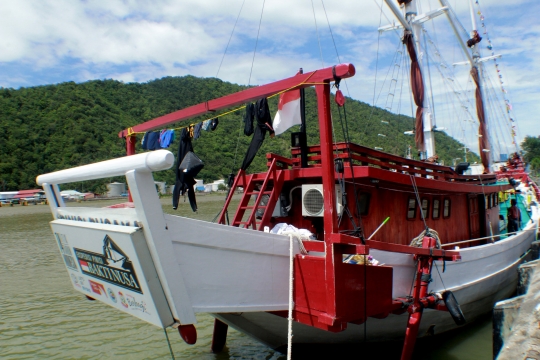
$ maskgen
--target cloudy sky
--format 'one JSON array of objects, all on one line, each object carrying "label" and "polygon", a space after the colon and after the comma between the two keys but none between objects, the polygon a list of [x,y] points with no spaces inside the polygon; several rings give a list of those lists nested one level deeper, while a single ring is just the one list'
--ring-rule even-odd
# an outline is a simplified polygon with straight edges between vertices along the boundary
[{"label": "cloudy sky", "polygon": [[[399,45],[399,31],[378,34],[377,28],[390,23],[394,18],[382,0],[265,0],[181,0],[134,1],[19,0],[0,1],[0,87],[16,88],[70,81],[81,82],[94,79],[115,79],[127,82],[144,82],[166,76],[180,76],[190,74],[202,77],[216,77],[238,84],[262,84],[293,75],[301,67],[308,71],[342,62],[351,62],[356,66],[357,75],[347,83],[346,95],[373,105],[375,92],[376,105],[384,107],[388,104],[388,92],[383,85],[396,58]],[[537,117],[540,112],[539,84],[540,76],[540,25],[538,21],[540,2],[536,0],[479,0],[474,11],[483,14],[483,22],[495,53],[503,55],[498,61],[500,72],[491,77],[497,91],[502,94],[500,80],[507,93],[501,98],[509,100],[512,106],[512,117],[516,120],[518,141],[526,135],[540,135]],[[453,41],[444,15],[425,25],[431,39],[439,42],[439,52],[449,56],[448,64],[463,60],[460,48],[445,46]],[[468,31],[471,25],[467,0],[449,0]],[[440,7],[439,1],[423,1],[421,11],[425,12]],[[399,111],[410,114],[410,103],[410,95]],[[484,34],[482,56],[491,54]],[[487,62],[485,66],[495,69],[493,62]],[[470,90],[466,79],[463,88]],[[443,88],[433,85],[434,92]]]}]

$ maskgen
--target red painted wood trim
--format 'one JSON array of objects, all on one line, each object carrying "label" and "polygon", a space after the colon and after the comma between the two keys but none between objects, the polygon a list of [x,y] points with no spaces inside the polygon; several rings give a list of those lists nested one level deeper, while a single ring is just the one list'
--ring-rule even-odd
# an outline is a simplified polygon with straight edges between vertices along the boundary
[{"label": "red painted wood trim", "polygon": [[[456,193],[462,192],[473,193],[494,193],[508,190],[512,188],[509,184],[499,185],[487,185],[482,188],[479,182],[469,183],[453,182],[422,178],[423,177],[415,177],[415,181],[418,187],[424,189],[428,189],[439,190]],[[373,179],[377,179],[381,181],[387,181],[393,184],[385,184],[385,186],[390,187],[397,188],[396,184],[403,185],[408,187],[412,186],[410,175],[390,171],[367,166],[354,166],[354,173],[355,179],[362,177],[368,177]],[[345,165],[345,178],[351,178],[350,168]]]},{"label": "red painted wood trim", "polygon": [[[299,74],[289,78],[264,85],[254,87],[200,104],[194,105],[131,127],[134,132],[144,132],[165,127],[172,124],[198,116],[224,109],[241,105],[294,87],[297,89],[314,86],[311,83],[319,83],[333,80],[333,67],[326,68],[303,74]],[[340,64],[335,66],[336,75],[341,78],[348,78],[355,75],[355,68],[353,64]],[[128,133],[127,129],[122,131],[117,135],[124,138]]]},{"label": "red painted wood trim", "polygon": [[324,208],[324,225],[325,233],[330,234],[338,233],[337,217],[335,213],[335,206],[336,202],[335,195],[335,186],[334,155],[332,151],[332,135],[331,120],[330,97],[330,86],[327,82],[325,85],[316,85],[316,90],[318,105],[321,157],[321,171],[323,188]]},{"label": "red painted wood trim", "polygon": [[325,245],[324,241],[315,241],[303,240],[302,242],[305,248],[309,253],[309,251],[320,252],[324,252],[325,250]]},{"label": "red painted wood trim", "polygon": [[[467,182],[467,183],[437,180],[415,177],[415,182],[421,190],[436,190],[451,194],[452,193],[481,193],[483,192],[487,194],[509,190],[512,188],[509,184],[501,185],[492,185],[481,187],[480,182]],[[379,180],[378,186],[386,187],[394,189],[407,188],[411,189],[411,180],[409,175],[376,168],[375,167],[354,165],[354,177],[357,182],[363,180],[365,183],[366,178]],[[284,181],[288,182],[302,178],[304,184],[311,179],[316,180],[316,183],[320,183],[322,167],[310,167],[306,168],[294,168],[287,170],[283,170]],[[347,180],[351,180],[351,171],[349,166],[345,166],[345,170],[344,175]],[[242,184],[237,185],[242,187]]]},{"label": "red painted wood trim", "polygon": [[[339,152],[338,158],[348,158],[348,150],[350,147],[352,158],[364,164],[370,164],[408,172],[413,174],[418,173],[435,177],[443,177],[447,180],[452,179],[453,182],[476,182],[485,184],[496,181],[496,174],[470,175],[458,175],[451,167],[439,165],[416,160],[408,159],[376,150],[352,143],[347,144],[342,142],[334,145],[334,150]],[[320,161],[317,155],[320,154],[320,146],[316,145],[308,147],[308,153],[313,154],[310,159],[313,161]],[[292,148],[291,153],[294,158],[300,156],[300,152],[299,148]],[[408,165],[408,169],[403,167]]]},{"label": "red painted wood trim", "polygon": [[334,234],[330,234],[328,237],[329,241],[331,241],[335,243],[348,244],[360,244],[361,242],[360,238],[340,233],[336,233]]}]

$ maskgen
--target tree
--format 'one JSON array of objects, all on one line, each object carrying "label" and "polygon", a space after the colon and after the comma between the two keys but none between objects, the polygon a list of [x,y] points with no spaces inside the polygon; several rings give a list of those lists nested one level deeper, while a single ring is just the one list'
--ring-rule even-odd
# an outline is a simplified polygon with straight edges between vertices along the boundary
[{"label": "tree", "polygon": [[526,136],[524,140],[521,145],[522,149],[525,151],[524,160],[529,163],[532,163],[533,158],[540,158],[540,138],[530,136]]},{"label": "tree", "polygon": [[[119,131],[159,116],[190,106],[242,90],[247,87],[229,83],[213,78],[167,77],[142,84],[121,82],[112,80],[96,80],[78,84],[71,82],[59,84],[16,89],[0,89],[0,191],[7,191],[36,188],[35,177],[41,174],[124,156],[126,147],[125,140],[117,137]],[[349,99],[346,111],[338,112],[337,106],[332,105],[332,116],[336,123],[335,137],[338,142],[348,137],[352,142],[369,147],[382,147],[384,151],[403,156],[412,139],[402,133],[412,128],[414,121],[411,117],[396,114]],[[243,135],[243,109],[224,115],[214,114],[169,126],[177,129],[176,134],[178,140],[181,127],[205,120],[209,117],[219,116],[219,125],[215,131],[204,131],[200,138],[193,141],[194,151],[204,162],[206,167],[197,176],[206,183],[237,173],[252,138]],[[267,170],[267,160],[264,154],[270,152],[286,157],[290,156],[290,134],[299,128],[293,127],[282,135],[266,139],[249,169],[250,173]],[[306,88],[306,117],[308,146],[320,143],[315,89]],[[463,145],[443,133],[436,133],[437,153],[444,164],[451,164],[453,159],[461,157]],[[103,185],[114,179],[99,179],[85,182],[84,190],[104,193]],[[175,168],[168,171],[154,173],[154,180],[175,184]],[[276,113],[278,97],[269,98],[270,113]],[[140,141],[144,134],[137,134],[136,152],[142,152]],[[477,156],[469,152],[468,156],[471,162],[479,160]],[[174,154],[178,145],[177,139],[170,149]],[[117,181],[126,181],[120,176]]]},{"label": "tree", "polygon": [[530,165],[532,171],[535,176],[539,176],[540,170],[540,157],[536,157],[531,160]]}]

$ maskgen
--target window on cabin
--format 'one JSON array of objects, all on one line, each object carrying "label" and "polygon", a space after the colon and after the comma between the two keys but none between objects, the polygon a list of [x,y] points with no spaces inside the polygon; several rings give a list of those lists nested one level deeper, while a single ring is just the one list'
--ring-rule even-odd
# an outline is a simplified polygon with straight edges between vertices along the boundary
[{"label": "window on cabin", "polygon": [[358,193],[357,194],[357,214],[361,215],[362,216],[367,216],[368,214],[371,194],[367,192],[360,192]]},{"label": "window on cabin", "polygon": [[414,219],[416,215],[416,199],[414,198],[409,198],[408,203],[407,219]]},{"label": "window on cabin", "polygon": [[443,204],[443,218],[446,218],[450,217],[450,211],[451,205],[450,200],[451,199],[445,198]]},{"label": "window on cabin", "polygon": [[440,200],[438,199],[434,199],[433,201],[432,218],[434,219],[438,219],[440,216]]},{"label": "window on cabin", "polygon": [[498,206],[499,205],[499,201],[498,194],[494,193],[493,195],[494,201],[494,206]]},{"label": "window on cabin", "polygon": [[422,214],[424,219],[428,218],[429,200],[427,199],[423,199],[421,200],[422,210]]},{"label": "window on cabin", "polygon": [[484,195],[485,201],[485,208],[486,210],[491,208],[491,201],[490,201],[491,199],[489,195]]}]

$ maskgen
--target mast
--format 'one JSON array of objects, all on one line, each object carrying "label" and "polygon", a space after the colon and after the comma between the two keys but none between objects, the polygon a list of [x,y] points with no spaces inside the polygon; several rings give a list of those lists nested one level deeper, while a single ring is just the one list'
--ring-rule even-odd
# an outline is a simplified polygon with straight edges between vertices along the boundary
[{"label": "mast", "polygon": [[[491,158],[490,153],[491,149],[488,134],[488,130],[484,108],[484,94],[482,81],[483,75],[483,70],[482,63],[490,59],[500,57],[500,55],[496,55],[484,58],[480,57],[479,49],[477,45],[481,40],[477,30],[476,19],[474,10],[473,1],[469,0],[469,11],[472,25],[471,38],[465,43],[459,34],[455,21],[459,23],[458,19],[454,20],[447,12],[447,17],[452,28],[471,66],[471,70],[470,74],[474,81],[476,86],[476,106],[478,119],[480,124],[478,133],[479,139],[479,151],[484,169],[485,174],[490,171],[490,162]],[[451,10],[452,13],[455,14],[447,0],[439,0],[440,4]],[[467,47],[471,49],[472,57],[467,48]]]},{"label": "mast", "polygon": [[[429,14],[422,14],[418,16],[419,11],[418,0],[404,1],[398,0],[404,12],[404,16],[391,0],[385,0],[386,3],[405,29],[404,43],[406,43],[411,60],[411,86],[413,90],[414,99],[417,106],[415,129],[415,139],[416,145],[421,155],[421,159],[426,159],[435,155],[435,141],[433,127],[432,114],[429,107],[429,102],[425,100],[427,96],[426,86],[422,75],[423,71],[423,51],[420,41],[423,27],[422,26],[423,21],[441,13],[440,11],[436,11]],[[412,36],[414,50],[411,48],[409,32]]]},{"label": "mast", "polygon": [[[435,141],[433,129],[432,114],[429,106],[429,102],[425,100],[427,96],[426,86],[423,75],[422,77],[422,86],[424,90],[423,99],[424,97],[423,112],[422,114],[423,118],[423,129],[416,129],[416,131],[423,131],[424,135],[424,143],[425,159],[429,158],[435,155]],[[423,27],[421,23],[414,21],[418,14],[419,13],[418,0],[413,0],[410,2],[405,4],[405,12],[406,18],[411,25],[419,65],[422,75],[424,71],[423,50],[420,41]]]},{"label": "mast", "polygon": [[471,75],[476,84],[476,104],[479,123],[479,149],[482,162],[484,169],[484,173],[490,172],[490,146],[488,137],[488,133],[484,108],[484,97],[482,80],[483,76],[483,68],[480,59],[479,47],[476,45],[482,40],[478,33],[472,0],[469,0],[469,6],[471,18],[472,29],[471,34],[471,39],[466,43],[471,47],[473,62],[471,70]]}]

